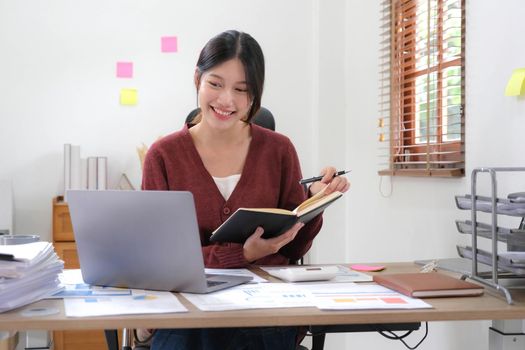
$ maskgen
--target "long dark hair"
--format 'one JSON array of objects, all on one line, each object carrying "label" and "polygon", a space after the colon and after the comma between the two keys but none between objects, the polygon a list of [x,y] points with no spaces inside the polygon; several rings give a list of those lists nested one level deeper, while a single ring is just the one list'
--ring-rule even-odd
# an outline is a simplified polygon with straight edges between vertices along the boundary
[{"label": "long dark hair", "polygon": [[260,108],[264,82],[265,69],[263,52],[256,40],[248,34],[234,30],[228,30],[217,35],[208,41],[200,53],[197,64],[197,90],[202,74],[216,66],[231,59],[238,58],[243,64],[245,73],[248,92],[252,104],[247,116],[246,122],[250,122],[253,117]]}]

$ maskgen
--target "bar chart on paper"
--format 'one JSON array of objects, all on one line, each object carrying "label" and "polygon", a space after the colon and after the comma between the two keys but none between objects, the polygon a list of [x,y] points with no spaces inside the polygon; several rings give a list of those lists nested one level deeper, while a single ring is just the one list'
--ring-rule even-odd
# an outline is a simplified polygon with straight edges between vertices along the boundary
[{"label": "bar chart on paper", "polygon": [[332,284],[321,284],[301,285],[302,289],[311,293],[314,299],[315,306],[323,310],[340,310],[363,309],[408,309],[431,308],[432,306],[421,300],[405,296],[399,293],[378,285],[368,285],[349,283],[334,283]]},{"label": "bar chart on paper", "polygon": [[201,310],[206,311],[218,311],[229,310],[252,309],[277,308],[302,307],[313,306],[311,294],[307,291],[294,285],[283,283],[261,283],[257,284],[247,284],[207,294],[201,294],[181,293],[184,297]]}]

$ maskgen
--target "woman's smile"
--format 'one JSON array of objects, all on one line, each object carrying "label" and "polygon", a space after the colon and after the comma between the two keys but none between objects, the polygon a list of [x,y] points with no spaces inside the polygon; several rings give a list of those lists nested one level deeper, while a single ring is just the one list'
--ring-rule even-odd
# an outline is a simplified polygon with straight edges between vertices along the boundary
[{"label": "woman's smile", "polygon": [[223,109],[217,108],[219,107],[210,106],[213,111],[215,112],[215,116],[219,119],[224,121],[229,120],[231,116],[236,112],[232,111],[228,111]]}]

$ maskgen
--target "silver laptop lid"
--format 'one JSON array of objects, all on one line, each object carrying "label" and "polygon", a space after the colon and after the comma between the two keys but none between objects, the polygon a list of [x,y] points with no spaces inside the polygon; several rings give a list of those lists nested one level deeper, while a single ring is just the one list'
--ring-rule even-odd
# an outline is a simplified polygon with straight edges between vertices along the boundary
[{"label": "silver laptop lid", "polygon": [[73,190],[68,192],[68,201],[82,273],[85,282],[90,284],[170,291],[206,291],[204,267],[193,196],[190,192],[182,191],[97,191]]}]

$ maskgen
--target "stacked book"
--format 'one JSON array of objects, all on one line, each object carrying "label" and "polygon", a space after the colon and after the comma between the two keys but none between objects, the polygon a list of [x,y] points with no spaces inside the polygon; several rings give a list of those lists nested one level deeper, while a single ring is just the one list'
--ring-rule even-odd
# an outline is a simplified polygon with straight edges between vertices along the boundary
[{"label": "stacked book", "polygon": [[64,191],[65,201],[67,201],[67,190],[72,189],[76,190],[80,189],[97,190],[107,190],[107,185],[108,170],[107,167],[107,157],[95,157],[81,158],[80,145],[64,144]]},{"label": "stacked book", "polygon": [[2,312],[22,306],[39,300],[48,297],[62,289],[57,275],[63,271],[63,262],[57,256],[51,243],[47,242],[33,242],[33,243],[14,245],[4,245],[0,246],[0,312]]}]

